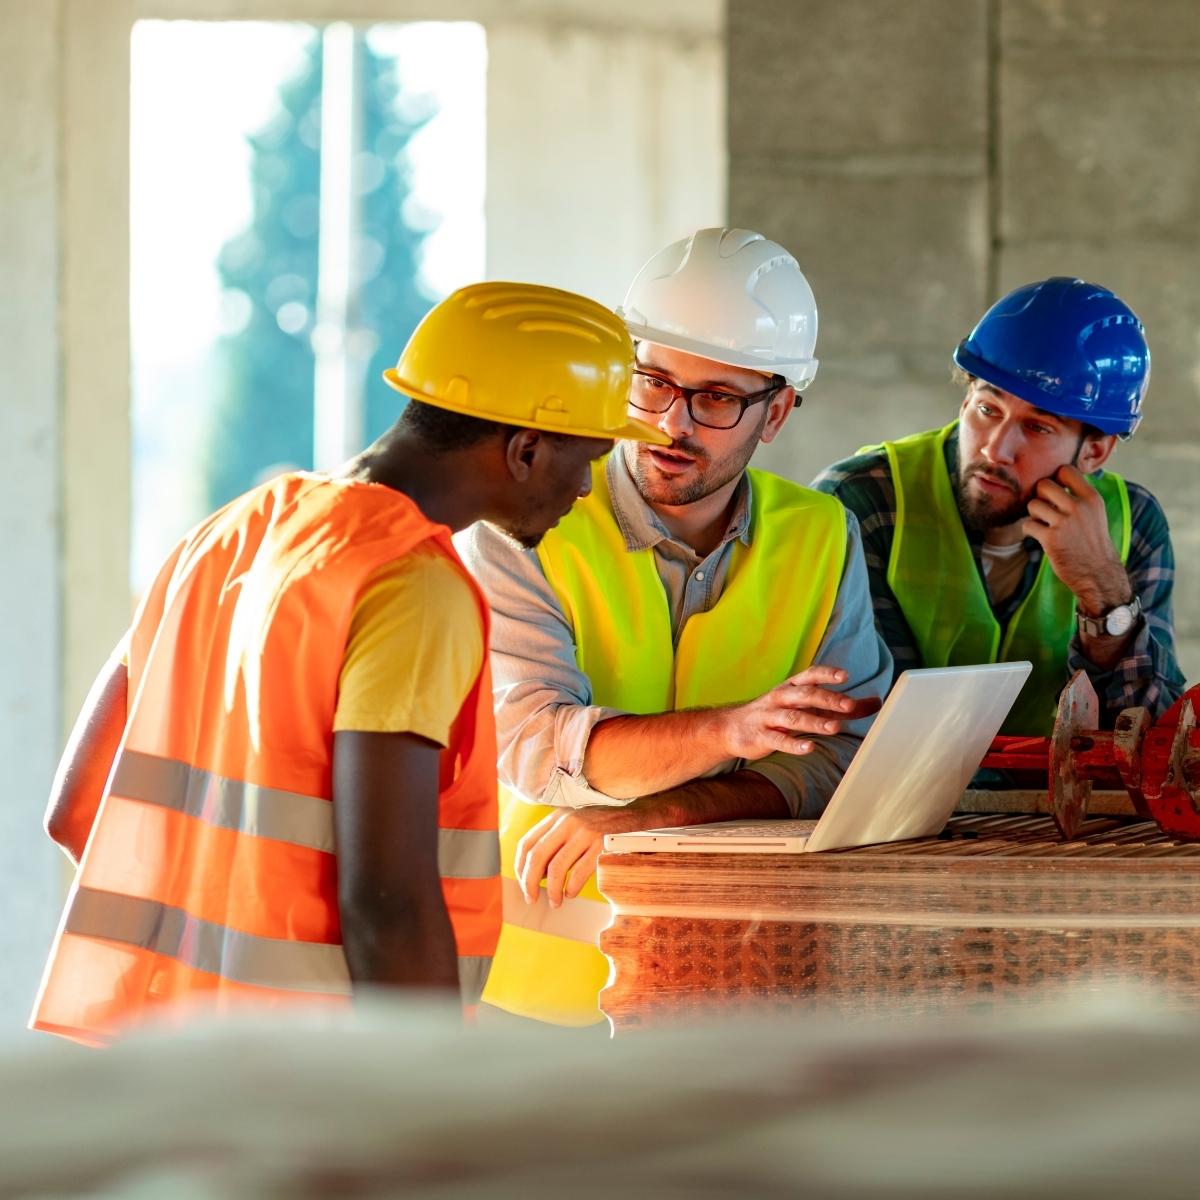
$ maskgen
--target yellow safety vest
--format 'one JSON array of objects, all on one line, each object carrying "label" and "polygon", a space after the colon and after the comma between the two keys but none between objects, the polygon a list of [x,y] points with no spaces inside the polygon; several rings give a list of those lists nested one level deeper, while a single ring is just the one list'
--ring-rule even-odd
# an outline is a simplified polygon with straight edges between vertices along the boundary
[{"label": "yellow safety vest", "polygon": [[[603,463],[593,470],[593,491],[539,544],[538,559],[573,631],[578,665],[591,681],[594,703],[640,714],[749,701],[811,664],[825,634],[842,577],[846,544],[845,512],[838,501],[765,472],[752,470],[751,546],[735,542],[723,593],[710,611],[689,618],[674,649],[668,601],[650,548],[629,552],[612,509]],[[611,909],[591,879],[577,898],[552,911],[545,899],[527,906],[514,877],[515,850],[522,835],[554,810],[500,788],[504,924],[483,1001],[517,1015],[566,1026],[592,1025],[603,1020],[597,1000],[608,974],[607,961],[597,948],[598,933],[610,923]]]},{"label": "yellow safety vest", "polygon": [[[978,569],[968,541],[944,458],[944,444],[958,423],[884,444],[896,493],[896,526],[886,578],[912,631],[926,667],[1029,659],[1034,668],[1003,727],[1003,733],[1047,736],[1052,730],[1059,692],[1068,680],[1067,655],[1075,624],[1075,597],[1054,573],[1048,557],[1043,557],[1032,589],[1003,630],[994,615],[984,581]],[[1128,492],[1121,477],[1107,471],[1090,479],[1105,502],[1110,534],[1123,562],[1129,554],[1130,528]]]}]

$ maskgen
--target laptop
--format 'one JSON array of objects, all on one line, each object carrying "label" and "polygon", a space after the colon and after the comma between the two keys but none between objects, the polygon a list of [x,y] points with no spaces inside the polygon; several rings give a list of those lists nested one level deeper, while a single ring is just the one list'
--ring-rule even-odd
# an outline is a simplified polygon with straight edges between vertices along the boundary
[{"label": "laptop", "polygon": [[931,836],[942,830],[987,751],[1032,669],[1028,661],[971,666],[918,669],[902,672],[819,820],[738,821],[605,835],[606,852],[790,853],[823,851]]}]

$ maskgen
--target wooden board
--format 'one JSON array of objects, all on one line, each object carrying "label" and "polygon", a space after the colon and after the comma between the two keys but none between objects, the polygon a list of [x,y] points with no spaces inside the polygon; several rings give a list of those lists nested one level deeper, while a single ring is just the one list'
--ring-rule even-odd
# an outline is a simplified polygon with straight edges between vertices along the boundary
[{"label": "wooden board", "polygon": [[[956,807],[956,812],[973,814],[1002,813],[1050,814],[1050,804],[1047,790],[967,790]],[[1089,815],[1112,815],[1133,817],[1137,815],[1135,807],[1127,792],[1120,790],[1093,790],[1088,805]]]},{"label": "wooden board", "polygon": [[782,855],[607,854],[601,857],[597,882],[616,910],[599,943],[615,968],[600,1003],[618,1031],[721,1009],[792,1008],[852,1015],[935,1011],[947,1007],[987,1010],[1065,988],[1105,989],[1118,979],[1164,987],[1184,1008],[1200,1004],[1200,844],[1175,843],[1149,822],[1102,816],[1087,820],[1077,841],[1063,844],[1048,816],[956,816],[942,837],[831,853]]}]

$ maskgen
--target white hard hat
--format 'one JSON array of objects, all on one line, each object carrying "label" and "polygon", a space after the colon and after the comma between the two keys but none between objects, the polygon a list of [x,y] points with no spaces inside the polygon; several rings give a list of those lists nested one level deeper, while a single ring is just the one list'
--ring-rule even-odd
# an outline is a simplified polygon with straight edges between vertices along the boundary
[{"label": "white hard hat", "polygon": [[780,245],[746,229],[707,228],[670,245],[651,258],[638,273],[618,310],[634,339],[649,341],[727,364],[785,377],[799,391],[815,378],[818,362],[814,355],[817,330],[817,311],[813,293],[795,258]]}]

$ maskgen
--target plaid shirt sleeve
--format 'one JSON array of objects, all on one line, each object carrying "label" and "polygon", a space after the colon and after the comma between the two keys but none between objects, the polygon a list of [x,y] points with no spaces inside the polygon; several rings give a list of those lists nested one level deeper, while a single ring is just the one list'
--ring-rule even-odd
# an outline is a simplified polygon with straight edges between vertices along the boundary
[{"label": "plaid shirt sleeve", "polygon": [[1085,669],[1094,685],[1102,707],[1102,726],[1111,727],[1124,707],[1143,706],[1156,718],[1181,696],[1186,683],[1176,655],[1172,609],[1172,595],[1175,573],[1174,558],[1166,516],[1155,497],[1145,487],[1126,481],[1130,502],[1131,540],[1126,568],[1133,589],[1140,599],[1144,617],[1121,659],[1109,671],[1099,669],[1084,656],[1078,634],[1072,639],[1068,659],[1069,670]]},{"label": "plaid shirt sleeve", "polygon": [[885,452],[876,450],[858,454],[833,465],[818,475],[811,485],[816,490],[834,495],[858,518],[867,568],[875,622],[893,657],[893,682],[904,669],[921,667],[923,663],[916,641],[898,602],[887,581],[887,573],[896,524],[895,490]]}]

